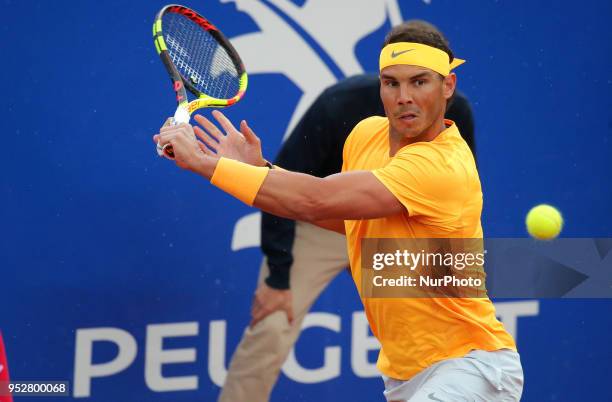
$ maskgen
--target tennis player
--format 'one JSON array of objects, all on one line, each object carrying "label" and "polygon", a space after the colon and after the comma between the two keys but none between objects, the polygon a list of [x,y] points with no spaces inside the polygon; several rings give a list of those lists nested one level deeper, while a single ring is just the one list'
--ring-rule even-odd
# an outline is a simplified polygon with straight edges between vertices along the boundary
[{"label": "tennis player", "polygon": [[[278,217],[264,212],[261,218],[261,249],[264,255],[257,286],[251,308],[252,319],[232,356],[218,402],[230,402],[247,400],[251,402],[268,402],[282,366],[298,339],[304,319],[320,294],[334,278],[349,266],[345,236],[307,223]],[[280,149],[275,164],[293,172],[301,172],[323,178],[341,171],[344,143],[355,125],[364,119],[373,116],[386,116],[380,97],[380,80],[378,74],[360,74],[340,81],[324,90],[307,110]],[[455,122],[462,136],[473,152],[475,148],[473,115],[468,99],[457,90],[449,102],[445,117]],[[444,40],[444,35],[431,23],[421,20],[409,20],[404,23],[406,27],[416,30],[437,32]]]},{"label": "tennis player", "polygon": [[[454,123],[444,119],[446,104],[454,92],[457,78],[452,70],[464,62],[456,58],[439,35],[410,30],[400,24],[387,35],[380,57],[381,100],[387,117],[371,117],[362,121],[353,129],[344,146],[342,173],[320,178],[272,167],[262,158],[259,140],[244,120],[239,131],[218,110],[212,113],[224,132],[201,115],[195,118],[204,128],[183,125],[162,128],[153,140],[173,146],[178,166],[203,176],[216,186],[246,203],[278,216],[309,222],[346,235],[351,270],[357,289],[361,290],[361,239],[369,238],[479,238],[483,235],[481,226],[482,192],[473,156]],[[388,401],[499,401],[519,401],[522,392],[523,378],[521,363],[514,341],[496,318],[493,303],[487,298],[368,298],[361,296],[372,331],[382,345],[377,364],[385,383],[385,396]],[[194,131],[203,142],[193,140]],[[213,153],[204,144],[217,151]]]}]

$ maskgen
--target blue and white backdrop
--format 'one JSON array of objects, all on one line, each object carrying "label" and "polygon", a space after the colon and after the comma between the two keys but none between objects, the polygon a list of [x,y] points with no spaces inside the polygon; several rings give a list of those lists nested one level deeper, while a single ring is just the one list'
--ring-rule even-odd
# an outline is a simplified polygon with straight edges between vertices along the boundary
[{"label": "blue and white backdrop", "polygon": [[[150,137],[175,107],[170,85],[150,38],[152,20],[162,1],[1,1],[2,96],[0,100],[2,147],[1,170],[0,321],[13,380],[63,380],[71,382],[71,399],[89,401],[214,401],[224,380],[228,361],[249,319],[249,309],[260,260],[258,213],[157,156]],[[560,207],[566,219],[565,237],[612,237],[610,74],[612,70],[609,20],[612,14],[610,2],[587,1],[323,0],[196,0],[187,4],[211,19],[233,40],[251,76],[246,98],[227,112],[234,121],[245,117],[263,140],[265,156],[273,158],[284,138],[322,89],[342,78],[365,71],[376,72],[379,47],[388,28],[406,19],[423,18],[437,24],[447,35],[456,54],[469,61],[457,71],[460,89],[469,96],[475,111],[478,156],[485,197],[483,223],[487,237],[524,237],[523,217],[530,207],[544,201]],[[517,339],[526,372],[525,401],[612,400],[607,367],[611,358],[612,302],[605,300],[498,300],[498,314]],[[354,402],[382,400],[382,386],[374,366],[377,344],[370,334],[349,275],[341,275],[322,295],[306,320],[302,336],[285,364],[272,401],[338,400],[338,391]]]}]

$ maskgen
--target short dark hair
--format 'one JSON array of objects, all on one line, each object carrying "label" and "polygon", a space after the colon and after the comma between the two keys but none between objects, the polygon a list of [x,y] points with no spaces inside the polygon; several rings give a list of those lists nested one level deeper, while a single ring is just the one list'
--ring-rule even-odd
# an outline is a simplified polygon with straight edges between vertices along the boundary
[{"label": "short dark hair", "polygon": [[413,42],[428,45],[442,50],[448,54],[449,58],[449,63],[453,61],[454,55],[450,47],[448,42],[442,33],[433,25],[425,21],[419,20],[411,20],[398,25],[392,28],[390,32],[386,36],[384,41],[383,48],[388,44],[400,42]]},{"label": "short dark hair", "polygon": [[[449,63],[454,60],[454,55],[446,38],[436,26],[426,21],[415,19],[407,21],[392,28],[386,36],[382,48],[391,43],[404,42],[411,42],[425,44],[442,50],[448,54],[449,58]],[[457,92],[454,92],[447,102],[446,107],[447,112],[454,100]],[[443,80],[444,76],[438,74]]]}]

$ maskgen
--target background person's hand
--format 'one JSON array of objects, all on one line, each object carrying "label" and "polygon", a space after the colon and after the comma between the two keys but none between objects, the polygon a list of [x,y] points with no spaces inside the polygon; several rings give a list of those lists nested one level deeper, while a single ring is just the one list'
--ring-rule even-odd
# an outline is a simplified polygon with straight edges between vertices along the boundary
[{"label": "background person's hand", "polygon": [[250,325],[251,328],[266,317],[276,311],[283,311],[286,313],[289,324],[292,324],[293,320],[293,314],[292,295],[291,290],[280,290],[269,287],[266,283],[262,283],[255,292],[251,311],[252,319]]},{"label": "background person's hand", "polygon": [[232,123],[219,111],[212,111],[214,117],[225,132],[225,134],[213,123],[205,117],[201,115],[195,115],[194,118],[201,127],[194,126],[194,131],[201,140],[220,157],[225,157],[256,166],[265,166],[266,162],[262,155],[261,144],[260,140],[243,119],[240,125],[240,131],[236,129]]}]

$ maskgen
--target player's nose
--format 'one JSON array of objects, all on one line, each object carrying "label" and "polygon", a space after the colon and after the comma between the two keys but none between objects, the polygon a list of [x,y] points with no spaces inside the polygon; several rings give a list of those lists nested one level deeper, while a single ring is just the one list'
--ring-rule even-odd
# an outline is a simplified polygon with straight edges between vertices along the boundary
[{"label": "player's nose", "polygon": [[400,104],[408,104],[413,102],[413,98],[411,92],[408,87],[408,85],[405,85],[401,84],[398,93],[397,103]]}]

